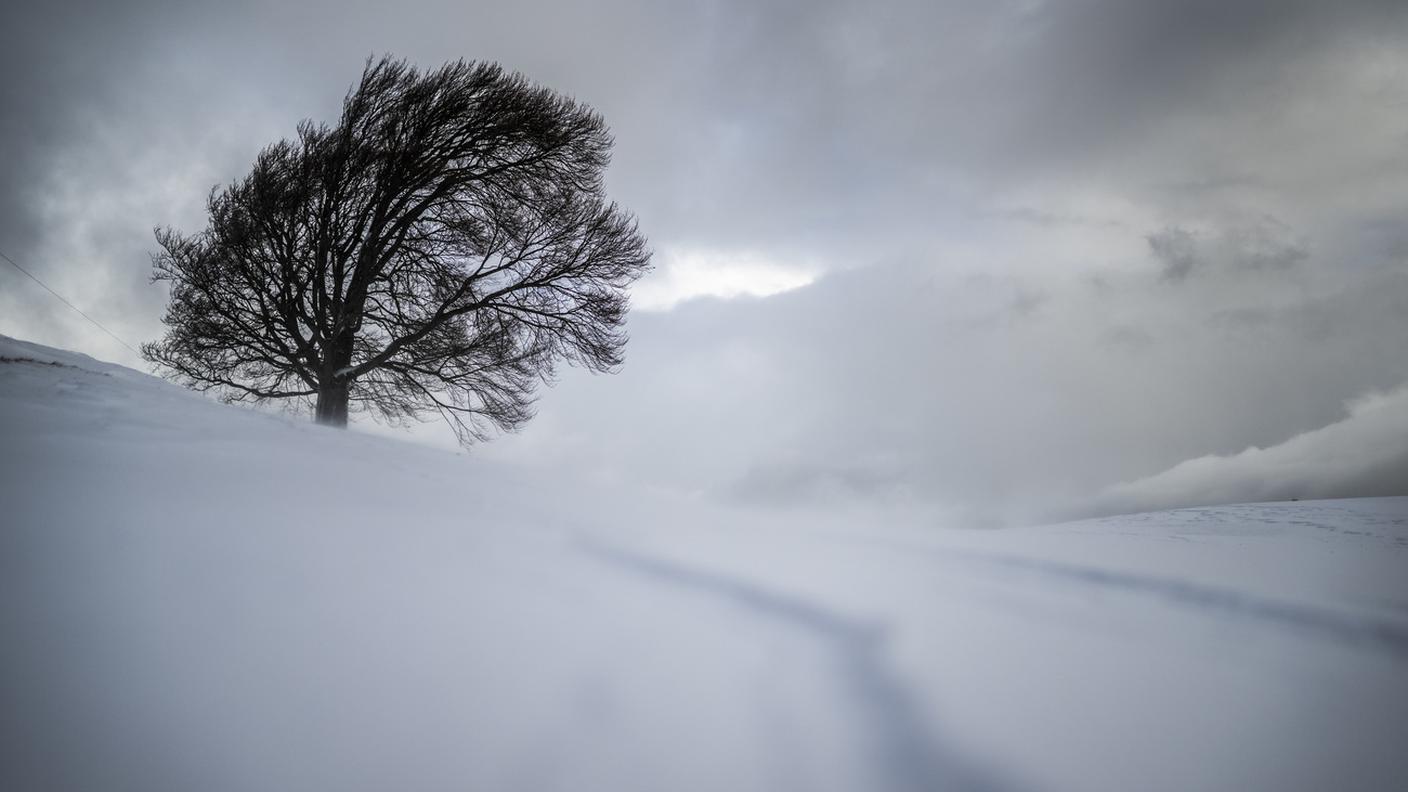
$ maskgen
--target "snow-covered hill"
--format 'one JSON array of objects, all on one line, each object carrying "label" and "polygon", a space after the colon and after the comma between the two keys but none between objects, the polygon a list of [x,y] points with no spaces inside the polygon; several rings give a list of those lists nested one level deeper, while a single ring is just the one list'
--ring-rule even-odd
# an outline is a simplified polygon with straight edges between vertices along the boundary
[{"label": "snow-covered hill", "polygon": [[1264,504],[1180,510],[1007,531],[944,530],[903,521],[742,511],[631,491],[605,491],[467,457],[216,404],[150,377],[74,354],[0,338],[0,686],[0,788],[22,790],[930,790],[1408,789],[1408,498]]}]

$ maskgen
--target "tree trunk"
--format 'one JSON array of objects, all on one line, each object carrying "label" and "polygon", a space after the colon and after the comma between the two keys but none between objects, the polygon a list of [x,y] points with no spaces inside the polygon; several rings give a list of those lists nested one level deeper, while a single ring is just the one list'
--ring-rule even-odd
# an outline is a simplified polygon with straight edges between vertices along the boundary
[{"label": "tree trunk", "polygon": [[342,428],[346,427],[348,420],[348,409],[349,383],[344,379],[332,377],[328,383],[320,386],[317,396],[315,412],[315,421],[321,424]]},{"label": "tree trunk", "polygon": [[[336,335],[326,348],[318,375],[319,384],[315,409],[315,422],[344,429],[348,422],[348,408],[350,380],[341,374],[351,363],[353,340],[350,334],[343,332]],[[339,327],[347,326],[345,320],[339,319]]]}]

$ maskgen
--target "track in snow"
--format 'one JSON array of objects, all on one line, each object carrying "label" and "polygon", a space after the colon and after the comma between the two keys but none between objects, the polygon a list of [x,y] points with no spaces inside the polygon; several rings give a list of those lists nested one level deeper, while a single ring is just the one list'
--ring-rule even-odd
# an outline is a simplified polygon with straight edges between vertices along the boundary
[{"label": "track in snow", "polygon": [[995,792],[1008,788],[966,760],[948,753],[913,707],[911,694],[886,666],[881,653],[886,633],[881,626],[842,616],[806,600],[768,590],[741,579],[656,558],[596,541],[582,541],[578,546],[591,557],[666,586],[704,593],[722,600],[744,612],[748,617],[771,623],[776,627],[805,633],[831,656],[838,688],[851,705],[855,719],[865,734],[869,764],[875,777],[872,789],[899,792]]}]

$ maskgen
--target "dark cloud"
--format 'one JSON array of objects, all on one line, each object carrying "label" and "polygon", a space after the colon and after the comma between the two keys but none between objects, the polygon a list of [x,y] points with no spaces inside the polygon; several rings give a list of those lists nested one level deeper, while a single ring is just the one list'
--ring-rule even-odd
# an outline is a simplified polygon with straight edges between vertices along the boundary
[{"label": "dark cloud", "polygon": [[1198,263],[1197,246],[1196,239],[1192,233],[1183,228],[1168,228],[1146,237],[1153,256],[1162,264],[1161,274],[1164,279],[1177,282],[1186,279]]},{"label": "dark cloud", "polygon": [[1201,235],[1181,227],[1168,227],[1146,237],[1150,251],[1160,265],[1162,279],[1180,283],[1196,271],[1205,269],[1240,270],[1244,272],[1284,273],[1307,260],[1309,253],[1303,242],[1296,240],[1288,227],[1272,218],[1266,217],[1252,222],[1223,228],[1210,235]]}]

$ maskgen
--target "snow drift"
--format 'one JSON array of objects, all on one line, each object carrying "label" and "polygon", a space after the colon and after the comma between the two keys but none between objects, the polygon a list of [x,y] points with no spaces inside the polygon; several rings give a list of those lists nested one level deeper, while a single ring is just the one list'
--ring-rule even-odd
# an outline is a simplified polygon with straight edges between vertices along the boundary
[{"label": "snow drift", "polygon": [[145,375],[69,353],[0,338],[0,558],[1,788],[59,790],[867,790],[1388,789],[1408,786],[1408,498],[1243,505],[1154,513],[1011,531],[942,530],[906,520],[755,512],[623,490],[605,491],[520,468],[215,404]]}]

